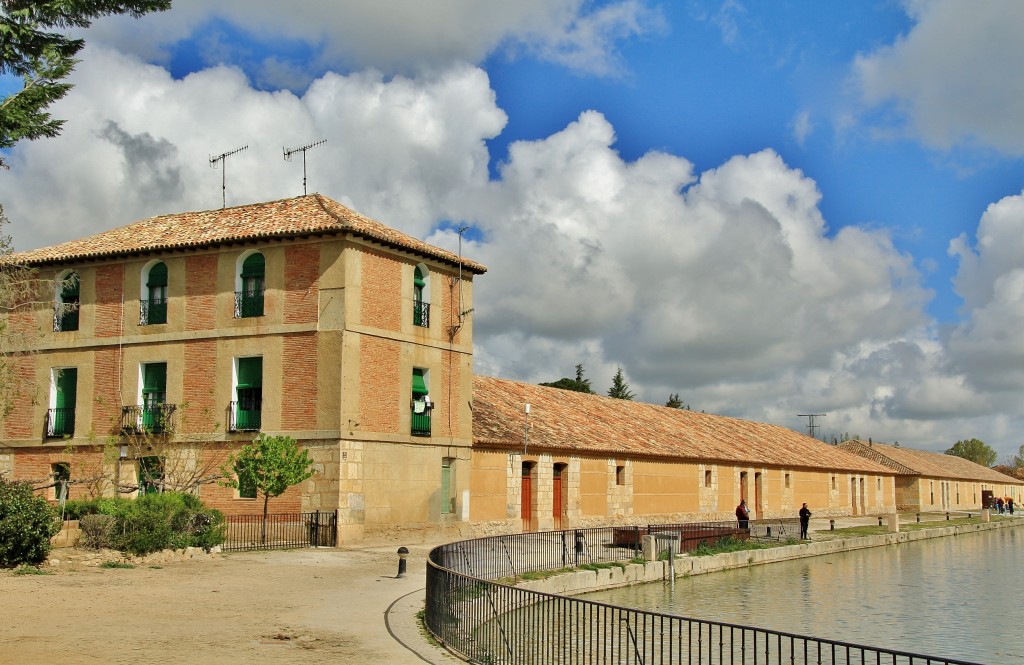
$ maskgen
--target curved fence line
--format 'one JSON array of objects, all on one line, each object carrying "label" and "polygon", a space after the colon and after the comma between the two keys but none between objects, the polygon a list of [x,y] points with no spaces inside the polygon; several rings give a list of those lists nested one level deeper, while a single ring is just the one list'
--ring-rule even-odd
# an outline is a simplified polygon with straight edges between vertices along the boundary
[{"label": "curved fence line", "polygon": [[607,563],[621,563],[637,557],[643,535],[667,536],[687,550],[703,542],[711,544],[725,537],[789,539],[792,521],[755,521],[740,533],[735,522],[609,527],[504,535],[450,543],[434,548],[428,555],[425,624],[437,640],[472,663],[491,665],[604,665],[749,664],[782,665],[807,664],[978,665],[967,661],[946,659],[734,624],[664,614],[519,588],[510,583],[523,574]]}]

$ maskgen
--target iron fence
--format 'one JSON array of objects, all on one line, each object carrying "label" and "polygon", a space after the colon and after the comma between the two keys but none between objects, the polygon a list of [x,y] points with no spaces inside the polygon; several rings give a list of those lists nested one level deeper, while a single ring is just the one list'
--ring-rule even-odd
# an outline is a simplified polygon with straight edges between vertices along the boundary
[{"label": "iron fence", "polygon": [[264,522],[264,515],[232,515],[225,518],[227,528],[223,549],[236,551],[257,550],[286,549],[306,547],[335,547],[337,543],[337,511],[316,511],[304,513],[269,514]]},{"label": "iron fence", "polygon": [[[623,561],[634,557],[644,531],[654,535],[679,534],[680,543],[693,539],[684,534],[700,534],[706,541],[736,536],[725,532],[739,529],[735,522],[613,527],[509,535],[450,543],[433,549],[428,558],[425,622],[432,634],[443,644],[473,663],[520,665],[525,664],[592,665],[617,663],[643,665],[708,664],[798,664],[974,665],[966,661],[946,659],[728,623],[709,621],[623,607],[518,588],[501,580],[529,572],[555,569],[584,562]],[[770,520],[751,524],[750,532],[767,534]]]},{"label": "iron fence", "polygon": [[70,437],[74,435],[75,427],[75,407],[58,408],[48,409],[46,417],[45,428],[45,434],[47,438],[61,438],[66,436]]}]

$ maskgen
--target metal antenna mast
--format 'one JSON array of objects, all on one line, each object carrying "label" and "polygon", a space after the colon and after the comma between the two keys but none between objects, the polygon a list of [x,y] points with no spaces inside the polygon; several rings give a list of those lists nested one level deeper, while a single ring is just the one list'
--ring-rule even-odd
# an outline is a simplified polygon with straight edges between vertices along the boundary
[{"label": "metal antenna mast", "polygon": [[307,192],[306,189],[307,180],[306,173],[306,152],[311,149],[326,142],[326,139],[322,139],[297,148],[291,149],[283,148],[284,159],[287,161],[291,161],[291,155],[297,152],[302,152],[303,158],[303,193],[305,196]]},{"label": "metal antenna mast", "polygon": [[212,168],[217,168],[217,162],[223,162],[222,175],[222,208],[226,207],[226,158],[233,155],[246,150],[248,146],[247,145],[222,154],[215,157],[211,157],[209,161]]},{"label": "metal antenna mast", "polygon": [[815,423],[815,417],[824,417],[828,414],[796,414],[800,417],[808,417],[808,433],[810,437],[815,438],[815,431],[821,426],[816,424]]}]

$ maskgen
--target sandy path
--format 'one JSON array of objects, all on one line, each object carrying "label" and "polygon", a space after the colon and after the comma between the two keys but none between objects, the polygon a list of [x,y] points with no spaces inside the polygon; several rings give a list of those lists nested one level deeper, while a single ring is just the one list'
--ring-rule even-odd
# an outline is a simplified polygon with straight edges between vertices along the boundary
[{"label": "sandy path", "polygon": [[[227,554],[218,558],[121,569],[60,565],[54,575],[18,575],[0,570],[0,663],[270,663],[377,662],[419,664],[427,662],[456,662],[426,643],[413,626],[415,610],[422,608],[425,548],[411,548],[408,577],[396,580],[397,560],[393,547],[355,550],[311,550]],[[392,630],[416,652],[401,645],[385,626],[385,612],[395,600],[412,593],[401,613],[388,615]]]}]

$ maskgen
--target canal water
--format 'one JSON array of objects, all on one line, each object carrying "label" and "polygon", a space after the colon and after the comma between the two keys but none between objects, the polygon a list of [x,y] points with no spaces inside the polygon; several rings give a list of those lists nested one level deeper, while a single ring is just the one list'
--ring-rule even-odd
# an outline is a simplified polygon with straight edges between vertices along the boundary
[{"label": "canal water", "polygon": [[990,531],[875,548],[677,579],[673,590],[667,583],[646,584],[583,595],[583,599],[703,619],[741,624],[844,641],[989,664],[1024,663],[1024,528],[1004,528]]}]

